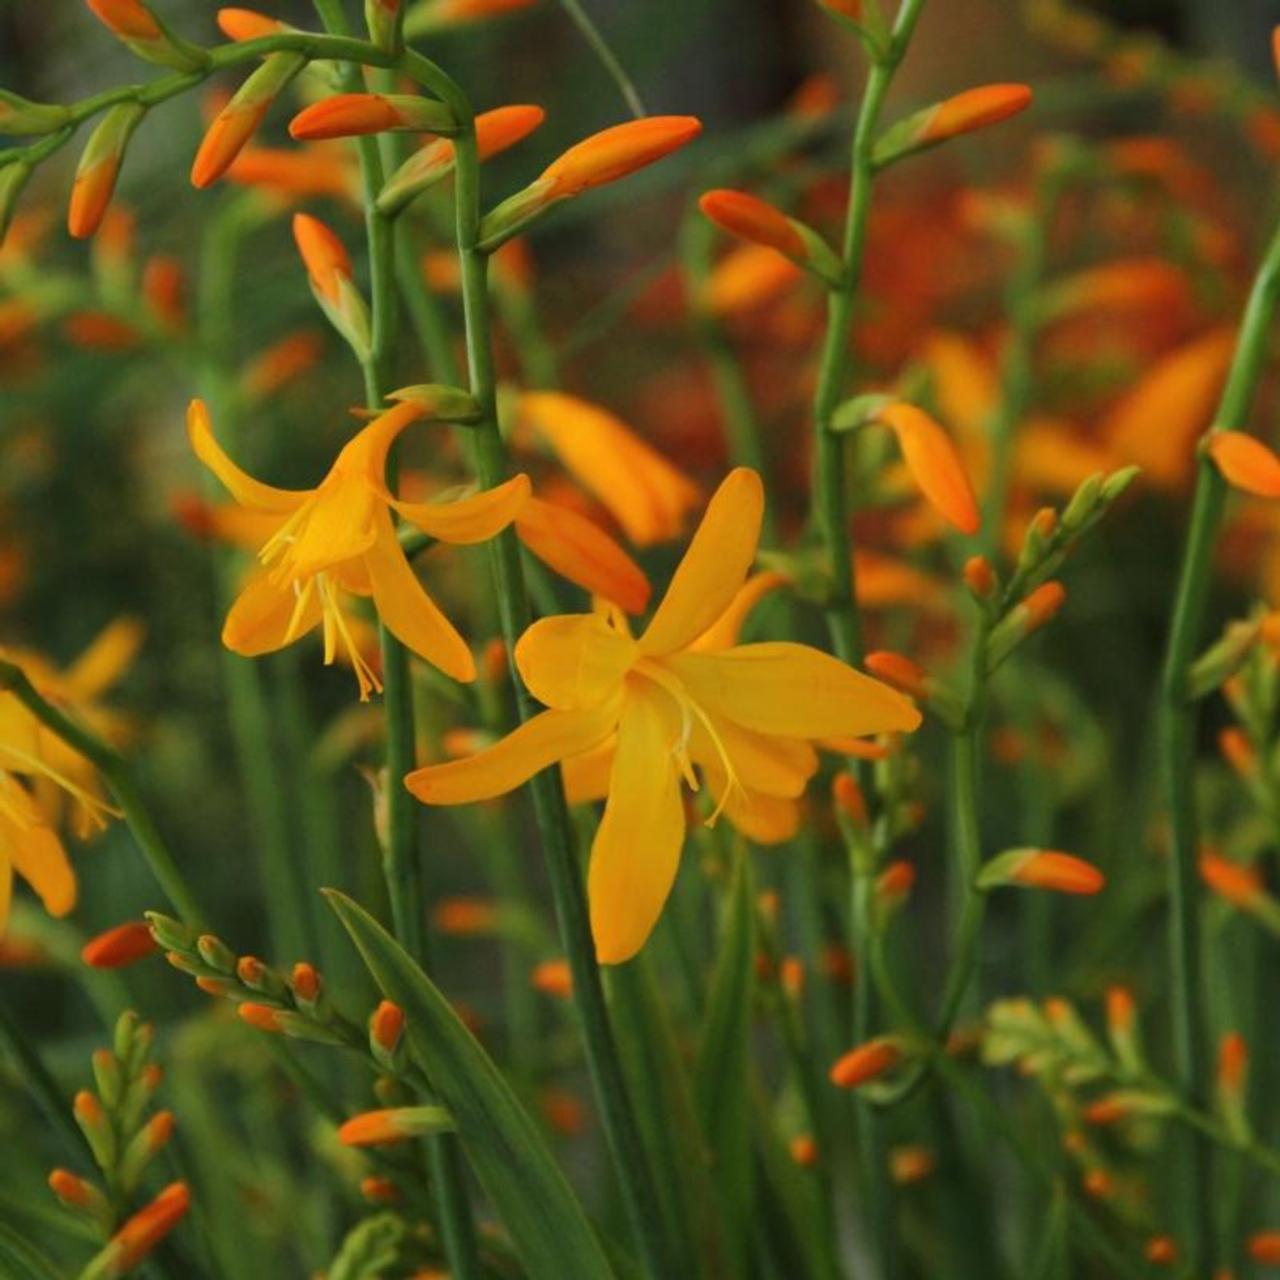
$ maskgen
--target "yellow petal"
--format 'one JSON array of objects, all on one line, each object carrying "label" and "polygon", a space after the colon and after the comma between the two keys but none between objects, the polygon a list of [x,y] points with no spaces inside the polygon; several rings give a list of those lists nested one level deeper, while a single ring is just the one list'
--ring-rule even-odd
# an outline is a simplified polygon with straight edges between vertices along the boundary
[{"label": "yellow petal", "polygon": [[5,933],[10,912],[12,893],[12,867],[4,853],[0,850],[0,938]]},{"label": "yellow petal", "polygon": [[335,475],[330,476],[316,493],[293,542],[287,548],[281,564],[287,564],[290,577],[305,578],[362,555],[374,544],[379,515],[385,516],[386,508],[366,480],[358,475]]},{"label": "yellow petal", "polygon": [[617,744],[616,735],[612,734],[589,751],[566,759],[562,763],[562,778],[567,802],[571,805],[579,805],[602,799],[607,795],[610,776]]},{"label": "yellow petal", "polygon": [[630,692],[618,730],[618,742],[605,810],[593,844],[588,871],[588,893],[592,928],[599,963],[621,963],[633,957],[642,947],[657,920],[675,878],[685,830],[685,818],[673,748],[672,727],[656,694],[638,690]]},{"label": "yellow petal", "polygon": [[797,799],[765,794],[740,785],[730,788],[726,794],[727,779],[723,771],[710,767],[705,770],[708,786],[717,805],[722,807],[724,815],[738,831],[757,844],[768,845],[781,843],[793,837],[799,828],[801,809]]},{"label": "yellow petal", "polygon": [[708,715],[710,726],[695,718],[690,727],[690,754],[694,761],[710,774],[725,769],[725,755],[737,779],[745,788],[771,796],[793,798],[800,796],[819,765],[815,749],[806,740],[753,732],[722,716]]},{"label": "yellow petal", "polygon": [[472,544],[488,540],[512,523],[528,499],[531,487],[527,475],[519,474],[504,483],[469,497],[450,502],[418,503],[394,502],[395,509],[407,520],[428,535],[444,542],[460,545]]},{"label": "yellow petal", "polygon": [[726,612],[744,581],[756,554],[764,503],[763,487],[758,474],[746,467],[732,470],[715,492],[667,591],[639,642],[643,652],[654,655],[671,653],[692,643]]},{"label": "yellow petal", "polygon": [[252,574],[229,611],[223,626],[222,641],[227,648],[245,657],[254,657],[277,650],[306,634],[320,623],[322,615],[319,591],[312,591],[290,636],[289,632],[296,608],[298,597],[294,589],[273,584],[267,570],[259,570]]},{"label": "yellow petal", "polygon": [[406,427],[423,415],[422,405],[411,401],[405,401],[396,404],[367,423],[344,447],[335,463],[334,470],[344,469],[360,473],[370,482],[378,486],[383,486],[388,452],[393,442]]},{"label": "yellow petal", "polygon": [[521,421],[542,436],[572,474],[611,511],[631,541],[641,546],[678,536],[686,513],[700,497],[697,487],[674,466],[611,413],[580,398],[559,392],[528,392],[520,395],[518,408]]},{"label": "yellow petal", "polygon": [[52,829],[42,824],[22,831],[11,827],[14,837],[7,850],[12,866],[36,892],[51,915],[61,917],[69,913],[75,905],[77,893],[75,877],[61,842]]},{"label": "yellow petal", "polygon": [[786,642],[772,642],[742,646],[717,654],[684,653],[664,659],[663,665],[680,680],[693,700],[703,708],[761,733],[811,739],[843,735],[855,736],[917,729],[922,716],[906,697],[886,685],[809,646]]},{"label": "yellow petal", "polygon": [[231,495],[242,505],[266,512],[285,513],[294,511],[310,496],[309,492],[284,490],[261,483],[241,470],[223,451],[214,437],[205,405],[199,399],[191,401],[187,416],[187,426],[189,439],[197,458],[214,473]]},{"label": "yellow petal", "polygon": [[766,595],[788,583],[787,576],[775,570],[767,570],[752,575],[736,593],[726,610],[715,623],[696,640],[692,647],[699,651],[713,651],[729,648],[737,643],[743,625],[756,606]]},{"label": "yellow petal", "polygon": [[537,621],[522,634],[513,651],[517,668],[533,696],[551,708],[563,710],[597,706],[620,691],[622,678],[635,659],[636,641],[611,627],[599,614],[554,616]]},{"label": "yellow petal", "polygon": [[117,681],[134,659],[142,642],[144,627],[136,618],[118,618],[105,627],[67,670],[65,680],[76,696],[88,700],[97,696]]},{"label": "yellow petal", "polygon": [[376,539],[364,558],[376,609],[381,620],[391,633],[417,655],[460,682],[475,680],[476,670],[473,656],[465,641],[426,592],[407,561],[385,507],[376,516]]},{"label": "yellow petal", "polygon": [[651,587],[644,573],[619,545],[591,520],[570,508],[531,497],[516,518],[517,534],[528,549],[557,573],[591,593],[610,601],[629,613],[640,613],[647,607]]},{"label": "yellow petal", "polygon": [[1226,481],[1235,488],[1252,495],[1271,499],[1280,498],[1280,459],[1263,441],[1246,433],[1228,430],[1211,434],[1206,449]]},{"label": "yellow petal", "polygon": [[517,788],[535,774],[561,760],[590,750],[613,731],[618,715],[616,703],[608,707],[581,711],[548,711],[535,716],[489,748],[464,759],[417,769],[405,777],[405,785],[422,803],[436,805],[460,804],[495,798]]}]

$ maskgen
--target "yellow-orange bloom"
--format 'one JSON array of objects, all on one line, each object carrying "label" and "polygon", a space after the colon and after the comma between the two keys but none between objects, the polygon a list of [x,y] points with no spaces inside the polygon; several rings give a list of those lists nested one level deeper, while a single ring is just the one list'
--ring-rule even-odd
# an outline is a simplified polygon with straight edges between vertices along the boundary
[{"label": "yellow-orange bloom", "polygon": [[695,644],[725,613],[748,575],[758,543],[764,498],[759,475],[742,467],[730,473],[713,498],[665,596],[640,637],[634,637],[618,609],[541,619],[526,631],[515,648],[514,659],[529,691],[548,708],[490,748],[464,760],[429,766],[408,775],[405,785],[426,804],[460,804],[506,794],[552,763],[595,753],[607,766],[607,802],[592,850],[587,885],[597,954],[602,963],[621,963],[637,953],[656,922],[676,874],[687,823],[680,782],[697,789],[699,768],[721,811],[747,824],[757,803],[767,813],[770,800],[795,802],[818,766],[812,740],[845,734],[855,736],[917,728],[920,714],[901,695],[813,648],[788,642],[741,645],[706,653]]},{"label": "yellow-orange bloom", "polygon": [[529,496],[529,480],[521,474],[497,487],[453,502],[405,503],[384,488],[387,453],[397,436],[421,415],[423,408],[412,402],[401,403],[372,420],[342,449],[325,479],[313,490],[293,491],[266,486],[240,470],[217,445],[202,401],[193,401],[188,414],[188,433],[195,453],[243,507],[278,518],[277,528],[258,553],[262,566],[250,579],[227,616],[222,641],[234,651],[252,657],[284,647],[323,625],[326,663],[332,663],[341,644],[355,670],[363,699],[381,684],[356,644],[339,598],[341,592],[372,598],[382,623],[410,650],[458,680],[473,681],[476,667],[470,648],[424,590],[405,557],[392,520],[392,510],[433,538],[459,545],[487,540],[511,523]]},{"label": "yellow-orange bloom", "polygon": [[156,952],[158,946],[146,921],[130,921],[114,927],[90,939],[81,950],[81,960],[91,967],[101,969],[117,968],[131,964]]},{"label": "yellow-orange bloom", "polygon": [[845,1054],[832,1066],[829,1075],[831,1082],[839,1087],[849,1089],[857,1088],[893,1069],[902,1061],[903,1053],[899,1042],[889,1037],[880,1037],[859,1046]]},{"label": "yellow-orange bloom", "polygon": [[568,197],[622,178],[686,145],[701,132],[701,121],[691,116],[658,116],[634,120],[600,131],[570,148],[545,169],[540,180],[549,184],[554,198]]},{"label": "yellow-orange bloom", "polygon": [[906,465],[927,500],[954,527],[969,535],[976,534],[980,525],[980,516],[971,483],[953,443],[946,433],[928,414],[907,402],[895,402],[878,411],[876,417],[894,431]]},{"label": "yellow-orange bloom", "polygon": [[697,486],[623,422],[604,408],[563,392],[523,392],[517,401],[517,446],[536,436],[551,448],[574,477],[609,509],[631,541],[641,546],[677,537],[687,516],[701,496]]},{"label": "yellow-orange bloom", "polygon": [[1213,431],[1204,447],[1226,481],[1234,487],[1252,495],[1271,499],[1280,498],[1280,457],[1259,439],[1246,433],[1231,430]]},{"label": "yellow-orange bloom", "polygon": [[943,101],[933,109],[920,135],[922,142],[934,143],[999,122],[1023,110],[1031,104],[1032,92],[1028,85],[1017,83],[1003,83],[977,87],[963,92]]}]

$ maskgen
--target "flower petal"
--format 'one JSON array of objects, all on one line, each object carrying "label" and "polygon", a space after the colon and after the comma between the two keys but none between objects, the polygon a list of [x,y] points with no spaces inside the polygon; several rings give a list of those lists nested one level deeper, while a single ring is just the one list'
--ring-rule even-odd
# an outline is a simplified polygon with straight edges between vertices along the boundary
[{"label": "flower petal", "polygon": [[599,962],[609,964],[625,962],[638,952],[653,929],[674,881],[685,831],[685,819],[677,768],[673,754],[673,728],[656,694],[634,689],[629,695],[618,730],[618,742],[605,810],[592,848],[588,873],[588,892],[592,928]]},{"label": "flower petal", "polygon": [[571,805],[579,805],[602,799],[607,795],[617,741],[615,733],[606,738],[588,751],[562,761],[562,778],[567,802]]},{"label": "flower petal", "polygon": [[535,774],[561,760],[589,751],[611,733],[617,721],[617,705],[585,711],[547,711],[533,717],[489,748],[463,759],[421,768],[406,776],[405,785],[422,803],[436,805],[462,804],[494,798],[516,789]]},{"label": "flower petal", "polygon": [[1280,459],[1264,442],[1244,432],[1224,430],[1210,434],[1206,449],[1225,480],[1235,488],[1251,495],[1272,499],[1280,497]]},{"label": "flower petal", "polygon": [[537,699],[553,709],[566,710],[597,706],[620,690],[623,676],[636,657],[636,641],[609,626],[599,614],[549,616],[532,624],[519,639],[514,650],[515,663],[527,687]]},{"label": "flower petal", "polygon": [[472,544],[488,540],[512,523],[528,499],[531,488],[527,475],[518,474],[506,482],[466,498],[448,502],[411,503],[396,501],[392,503],[400,515],[428,535],[444,542],[460,545]]},{"label": "flower petal", "polygon": [[385,509],[375,492],[361,477],[331,473],[314,497],[292,543],[282,559],[282,566],[287,564],[290,577],[304,578],[363,555],[375,542],[379,514],[385,515]]},{"label": "flower petal", "polygon": [[694,643],[692,647],[699,651],[715,651],[729,648],[737,643],[743,624],[762,598],[790,582],[786,575],[776,570],[765,570],[751,576],[738,590],[724,613]]},{"label": "flower petal", "polygon": [[214,437],[206,407],[200,399],[191,401],[187,415],[188,438],[197,457],[217,477],[236,500],[244,506],[266,512],[287,513],[296,510],[310,495],[308,491],[295,491],[276,488],[258,481],[240,469],[223,451]]},{"label": "flower petal", "polygon": [[919,408],[905,402],[896,402],[879,411],[879,418],[894,431],[906,465],[926,499],[950,523],[965,534],[974,535],[980,527],[980,516],[971,483],[953,443],[941,426]]},{"label": "flower petal", "polygon": [[309,632],[321,622],[322,611],[319,593],[313,590],[290,637],[289,630],[298,598],[293,587],[274,585],[267,570],[259,570],[251,575],[229,611],[222,630],[222,642],[230,650],[247,658],[276,651]]},{"label": "flower petal", "polygon": [[375,519],[376,536],[372,546],[364,555],[363,562],[368,572],[375,606],[381,620],[391,633],[417,655],[460,682],[475,680],[476,670],[473,656],[465,641],[426,592],[407,561],[385,508],[379,511]]},{"label": "flower petal", "polygon": [[79,698],[93,699],[118,680],[134,659],[142,642],[145,627],[136,619],[123,617],[112,621],[100,632],[65,672],[65,681]]},{"label": "flower petal", "polygon": [[557,573],[595,595],[611,601],[628,613],[640,613],[647,607],[651,588],[645,574],[620,546],[591,520],[568,507],[531,497],[515,519],[518,536],[528,549]]},{"label": "flower petal", "polygon": [[723,807],[723,814],[740,833],[757,844],[770,845],[781,843],[793,837],[799,828],[801,809],[797,799],[762,793],[743,786],[730,787],[726,795],[727,779],[723,771],[709,766],[705,771],[707,784],[717,805]]},{"label": "flower petal", "polygon": [[742,787],[771,796],[793,798],[801,795],[818,766],[817,753],[806,740],[759,733],[745,728],[722,716],[708,714],[709,726],[696,717],[690,727],[689,747],[691,758],[706,771],[725,771],[725,755]]},{"label": "flower petal", "polygon": [[692,643],[726,612],[744,581],[755,557],[764,505],[763,487],[759,475],[746,467],[732,470],[715,492],[667,591],[640,640],[641,651],[653,655],[671,653]]},{"label": "flower petal", "polygon": [[813,648],[787,641],[740,646],[717,654],[684,653],[664,659],[663,665],[681,681],[690,696],[704,709],[761,733],[809,739],[843,735],[857,736],[893,731],[910,731],[918,727],[922,717],[911,701],[890,687]]},{"label": "flower petal", "polygon": [[14,830],[14,838],[8,849],[8,854],[14,868],[38,894],[50,915],[61,917],[69,913],[75,905],[77,894],[76,880],[62,844],[55,832],[47,826],[39,825],[23,830]]}]

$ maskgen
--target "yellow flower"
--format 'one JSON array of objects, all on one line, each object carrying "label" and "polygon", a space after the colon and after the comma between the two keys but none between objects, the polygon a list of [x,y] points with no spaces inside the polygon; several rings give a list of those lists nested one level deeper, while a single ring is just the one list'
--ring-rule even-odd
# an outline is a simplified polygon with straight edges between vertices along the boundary
[{"label": "yellow flower", "polygon": [[403,552],[392,517],[393,510],[432,538],[458,545],[488,540],[512,522],[530,495],[528,478],[521,474],[492,489],[450,502],[409,503],[397,500],[384,486],[388,450],[401,431],[423,413],[419,405],[402,402],[367,424],[341,451],[324,480],[313,490],[294,491],[274,488],[249,477],[230,460],[214,439],[205,406],[197,399],[188,410],[188,432],[196,454],[242,506],[279,522],[258,553],[262,567],[251,577],[230,610],[223,629],[223,644],[248,657],[282,648],[322,625],[326,664],[334,661],[340,644],[356,672],[362,700],[381,686],[376,673],[361,655],[341,600],[342,592],[371,598],[382,622],[408,649],[457,680],[472,681],[476,673],[473,655],[465,641],[423,589]]},{"label": "yellow flower", "polygon": [[592,849],[588,888],[598,959],[606,964],[626,961],[641,948],[656,921],[674,879],[686,826],[680,781],[697,790],[699,768],[717,804],[711,820],[736,805],[740,812],[765,798],[795,799],[816,768],[812,740],[916,728],[920,715],[903,696],[821,652],[795,643],[762,643],[703,650],[698,644],[731,607],[754,561],[763,510],[763,490],[757,473],[737,468],[721,484],[648,627],[635,639],[619,610],[545,618],[527,629],[515,648],[515,661],[530,692],[549,707],[489,749],[467,759],[426,767],[409,774],[405,784],[425,804],[459,804],[491,798],[512,790],[546,766],[600,749],[615,735],[605,809]]}]

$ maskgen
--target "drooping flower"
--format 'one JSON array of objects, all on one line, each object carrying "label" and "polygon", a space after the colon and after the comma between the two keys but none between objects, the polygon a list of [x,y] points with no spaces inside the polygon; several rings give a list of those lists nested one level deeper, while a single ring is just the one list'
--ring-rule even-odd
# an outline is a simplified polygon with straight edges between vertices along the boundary
[{"label": "drooping flower", "polygon": [[720,619],[741,587],[754,559],[763,511],[763,490],[757,473],[742,467],[729,474],[714,496],[666,594],[642,634],[634,638],[618,610],[546,618],[529,627],[516,646],[515,662],[529,690],[548,708],[487,750],[467,759],[422,768],[408,775],[406,785],[425,804],[458,804],[501,796],[551,764],[601,748],[616,735],[604,814],[593,845],[588,880],[592,927],[600,962],[620,963],[637,953],[656,922],[675,876],[686,827],[681,781],[697,791],[699,769],[716,803],[710,821],[733,805],[749,805],[755,796],[798,796],[817,766],[811,742],[836,735],[862,735],[916,728],[920,715],[903,696],[818,650],[788,642],[738,645],[712,652],[698,651],[697,642]]},{"label": "drooping flower", "polygon": [[397,436],[423,413],[421,404],[402,402],[371,421],[343,448],[324,480],[316,489],[295,491],[266,486],[240,470],[216,443],[204,404],[196,400],[188,411],[188,433],[196,454],[244,508],[279,522],[258,553],[261,564],[227,614],[222,641],[234,651],[252,657],[287,646],[319,625],[323,627],[326,663],[333,661],[342,645],[355,668],[363,700],[381,684],[355,645],[341,603],[342,592],[371,598],[382,622],[408,649],[458,680],[475,679],[475,661],[465,641],[424,590],[410,566],[396,534],[392,510],[433,538],[460,545],[488,540],[512,522],[529,495],[529,480],[522,474],[492,489],[451,502],[404,503],[385,489],[386,454]]}]

